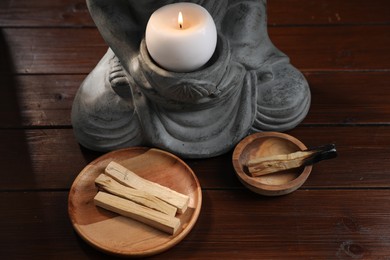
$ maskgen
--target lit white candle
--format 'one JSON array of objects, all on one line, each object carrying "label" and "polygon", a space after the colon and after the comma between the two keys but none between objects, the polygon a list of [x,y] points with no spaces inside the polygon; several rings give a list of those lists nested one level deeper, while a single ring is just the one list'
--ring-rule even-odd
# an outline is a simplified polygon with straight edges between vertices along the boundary
[{"label": "lit white candle", "polygon": [[189,72],[198,69],[208,62],[215,50],[217,42],[217,32],[215,24],[211,16],[208,11],[199,5],[191,3],[177,3],[164,6],[153,13],[147,25],[145,39],[148,51],[153,60],[162,67],[170,71],[181,72]]}]

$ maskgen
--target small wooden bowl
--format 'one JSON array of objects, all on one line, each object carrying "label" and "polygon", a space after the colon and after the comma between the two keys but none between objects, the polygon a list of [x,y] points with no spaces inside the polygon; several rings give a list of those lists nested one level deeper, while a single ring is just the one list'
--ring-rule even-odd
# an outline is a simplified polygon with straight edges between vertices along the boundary
[{"label": "small wooden bowl", "polygon": [[263,157],[281,154],[286,154],[307,149],[305,145],[297,139],[289,135],[275,132],[263,132],[251,135],[242,140],[236,147],[233,154],[233,166],[240,181],[250,190],[259,194],[270,196],[275,196],[287,194],[292,192],[299,188],[306,180],[310,174],[312,167],[312,165],[270,174],[258,177],[251,177],[245,165],[248,160],[258,157]]}]

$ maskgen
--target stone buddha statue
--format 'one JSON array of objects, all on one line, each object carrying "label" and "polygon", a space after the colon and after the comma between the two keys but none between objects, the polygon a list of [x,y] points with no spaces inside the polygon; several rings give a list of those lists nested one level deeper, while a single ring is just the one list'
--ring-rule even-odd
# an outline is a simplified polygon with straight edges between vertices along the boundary
[{"label": "stone buddha statue", "polygon": [[288,57],[276,48],[268,38],[267,27],[266,0],[220,0],[216,1],[200,0],[185,1],[201,5],[210,13],[215,22],[218,34],[217,48],[213,56],[205,66],[193,72],[181,73],[166,70],[157,65],[150,56],[145,45],[144,36],[148,19],[154,11],[165,5],[182,1],[166,0],[115,0],[87,0],[88,7],[95,24],[109,47],[107,52],[82,84],[75,98],[72,110],[72,122],[77,140],[84,146],[92,150],[107,151],[132,146],[151,146],[166,150],[186,158],[199,158],[215,156],[229,151],[243,138],[250,133],[262,131],[284,131],[293,128],[303,120],[310,108],[310,92],[307,82],[301,73],[289,63]]}]

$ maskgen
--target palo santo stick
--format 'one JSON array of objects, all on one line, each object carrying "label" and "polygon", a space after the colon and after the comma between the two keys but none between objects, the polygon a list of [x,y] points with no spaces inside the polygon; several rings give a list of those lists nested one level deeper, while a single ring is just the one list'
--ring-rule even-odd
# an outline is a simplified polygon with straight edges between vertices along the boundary
[{"label": "palo santo stick", "polygon": [[102,189],[110,193],[132,201],[142,205],[161,212],[166,214],[170,216],[176,216],[177,208],[159,199],[144,191],[134,189],[123,185],[116,181],[112,178],[106,175],[102,174],[95,179],[95,183]]},{"label": "palo santo stick", "polygon": [[336,157],[337,155],[336,149],[334,144],[327,145],[311,149],[310,150],[300,151],[288,154],[276,155],[249,160],[246,164],[250,173],[251,173],[253,177],[256,177],[272,173],[295,168],[308,165],[313,164],[322,160],[330,159]]},{"label": "palo santo stick", "polygon": [[138,204],[123,198],[104,192],[99,191],[94,198],[95,205],[101,207],[105,209],[136,220],[153,227],[172,235],[176,233],[180,225],[180,219],[170,216],[160,212]]},{"label": "palo santo stick", "polygon": [[247,164],[248,167],[252,167],[260,164],[264,164],[265,162],[274,161],[285,161],[298,159],[307,157],[314,153],[316,151],[300,151],[296,152],[288,154],[283,154],[270,156],[264,157],[255,158],[248,161]]},{"label": "palo santo stick", "polygon": [[251,163],[248,169],[252,176],[256,177],[268,174],[285,170],[290,169],[301,167],[305,161],[303,159],[311,155],[304,156],[298,155],[295,159],[292,153],[286,155],[282,155],[272,156],[261,158],[265,160],[258,161],[257,163]]},{"label": "palo santo stick", "polygon": [[115,162],[110,162],[106,168],[105,173],[120,183],[126,186],[136,189],[145,191],[154,196],[160,199],[177,208],[179,213],[184,213],[188,206],[189,201],[189,197],[185,195],[158,184],[145,179],[144,179],[121,165]]},{"label": "palo santo stick", "polygon": [[305,158],[307,158],[313,154],[313,152],[304,152],[301,151],[293,153],[280,155],[271,156],[260,158],[258,158],[248,161],[247,165],[249,171],[253,177],[256,177],[268,174],[285,170],[290,169],[297,168],[302,166]]}]

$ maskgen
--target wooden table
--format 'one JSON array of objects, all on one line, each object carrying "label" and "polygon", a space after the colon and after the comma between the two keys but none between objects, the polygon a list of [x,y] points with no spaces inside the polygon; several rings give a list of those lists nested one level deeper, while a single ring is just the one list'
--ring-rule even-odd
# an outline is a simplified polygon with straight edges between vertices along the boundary
[{"label": "wooden table", "polygon": [[[338,146],[339,158],[316,165],[306,183],[297,191],[289,195],[278,197],[264,197],[246,190],[235,176],[231,161],[231,153],[211,159],[186,161],[197,175],[203,190],[203,206],[199,219],[191,233],[177,246],[155,258],[200,259],[390,259],[390,0],[268,0],[269,34],[276,46],[289,55],[293,64],[305,74],[311,87],[312,105],[308,116],[300,126],[287,133],[301,139],[308,147],[332,142]],[[82,259],[106,258],[106,256],[85,243],[73,230],[67,211],[68,191],[73,181],[84,166],[101,154],[82,149],[74,138],[70,121],[70,110],[75,93],[82,81],[104,54],[107,47],[94,25],[82,0],[0,0],[0,160],[1,170],[0,193],[0,259],[48,258]]]}]

